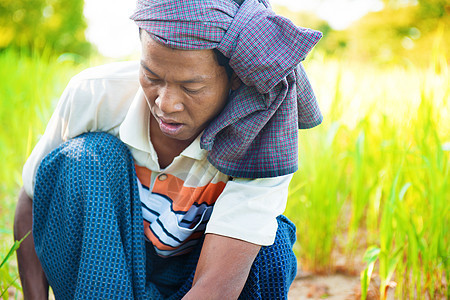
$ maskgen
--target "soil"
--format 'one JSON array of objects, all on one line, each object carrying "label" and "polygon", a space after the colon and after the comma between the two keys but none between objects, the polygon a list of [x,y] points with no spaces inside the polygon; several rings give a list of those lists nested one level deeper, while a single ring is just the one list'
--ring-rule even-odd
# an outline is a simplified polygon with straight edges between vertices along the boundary
[{"label": "soil", "polygon": [[296,279],[291,286],[288,296],[288,300],[327,299],[334,299],[338,300],[349,299],[355,299],[355,289],[357,289],[359,285],[359,278],[355,276],[349,276],[338,274],[333,275],[328,275],[324,276],[316,275],[303,276],[296,278]]},{"label": "soil", "polygon": [[[331,274],[329,275],[319,275],[300,273],[291,286],[288,296],[288,300],[305,300],[318,299],[341,300],[357,300],[361,299],[360,288],[360,280],[359,275]],[[372,300],[379,299],[379,294],[377,286],[371,285],[368,292],[367,300]],[[393,299],[394,290],[389,290],[387,299]]]},{"label": "soil", "polygon": [[[288,300],[313,300],[318,299],[341,300],[360,300],[360,280],[358,275],[335,274],[319,275],[303,272],[299,272],[299,273],[291,286],[288,296]],[[367,300],[378,300],[379,298],[378,288],[373,284],[369,289]],[[22,295],[12,286],[8,291],[12,299],[23,299]],[[394,291],[393,290],[389,290],[387,299],[390,300],[394,299],[393,295]],[[49,300],[53,300],[55,299],[52,293],[50,293]]]},{"label": "soil", "polygon": [[[335,274],[331,275],[307,275],[297,276],[297,277],[291,286],[288,296],[288,300],[313,300],[318,299],[341,300],[360,300],[359,287],[359,277],[339,274]],[[374,300],[379,299],[377,291],[372,287],[366,300]],[[21,294],[17,292],[13,287],[9,290],[11,298],[16,299],[23,299]],[[53,300],[55,299],[52,293],[50,293],[49,300]],[[387,299],[394,299],[392,295]]]}]

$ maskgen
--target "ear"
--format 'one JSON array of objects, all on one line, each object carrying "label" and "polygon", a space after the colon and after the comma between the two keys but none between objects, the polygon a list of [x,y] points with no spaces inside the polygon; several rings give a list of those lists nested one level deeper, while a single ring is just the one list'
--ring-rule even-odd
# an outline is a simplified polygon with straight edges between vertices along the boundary
[{"label": "ear", "polygon": [[235,91],[236,90],[241,86],[242,82],[238,76],[233,71],[233,73],[230,80],[231,82],[231,90]]}]

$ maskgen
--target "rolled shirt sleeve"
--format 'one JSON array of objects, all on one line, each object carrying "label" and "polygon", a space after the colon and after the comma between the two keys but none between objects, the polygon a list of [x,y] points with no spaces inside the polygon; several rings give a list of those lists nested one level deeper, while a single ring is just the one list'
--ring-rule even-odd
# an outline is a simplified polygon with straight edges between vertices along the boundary
[{"label": "rolled shirt sleeve", "polygon": [[277,224],[276,217],[284,212],[286,206],[288,194],[288,187],[293,175],[289,174],[283,176],[271,178],[251,179],[236,178],[228,182],[224,190],[216,202],[209,222],[205,233],[211,233],[221,235],[238,239],[264,246],[272,245],[275,239],[277,228]]}]

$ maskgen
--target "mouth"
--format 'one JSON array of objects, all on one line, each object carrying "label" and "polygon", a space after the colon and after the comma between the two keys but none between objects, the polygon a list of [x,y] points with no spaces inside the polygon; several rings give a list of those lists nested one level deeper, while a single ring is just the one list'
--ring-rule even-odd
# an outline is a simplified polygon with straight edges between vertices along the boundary
[{"label": "mouth", "polygon": [[157,120],[159,124],[159,126],[162,132],[169,135],[173,135],[178,133],[181,129],[183,126],[183,124],[169,119],[165,119],[158,117]]}]

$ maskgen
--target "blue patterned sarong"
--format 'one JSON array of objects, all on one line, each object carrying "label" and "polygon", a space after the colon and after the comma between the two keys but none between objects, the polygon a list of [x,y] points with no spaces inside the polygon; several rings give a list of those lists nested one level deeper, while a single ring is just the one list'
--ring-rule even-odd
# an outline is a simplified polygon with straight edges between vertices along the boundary
[{"label": "blue patterned sarong", "polygon": [[[56,299],[181,299],[191,287],[202,244],[200,243],[191,253],[169,258],[162,258],[156,255],[151,245],[144,241],[143,222],[133,159],[126,146],[118,139],[105,133],[87,133],[64,143],[44,158],[37,172],[33,208],[33,229],[36,251]],[[291,248],[295,240],[295,227],[285,216],[279,216],[277,236],[273,246],[262,247],[251,269],[249,277],[239,299],[287,299],[287,292],[296,274],[296,260]]]}]

